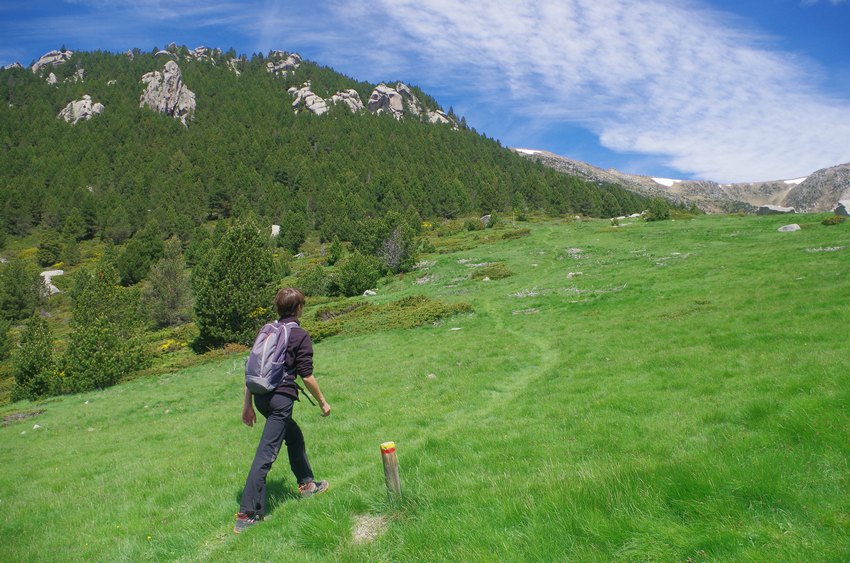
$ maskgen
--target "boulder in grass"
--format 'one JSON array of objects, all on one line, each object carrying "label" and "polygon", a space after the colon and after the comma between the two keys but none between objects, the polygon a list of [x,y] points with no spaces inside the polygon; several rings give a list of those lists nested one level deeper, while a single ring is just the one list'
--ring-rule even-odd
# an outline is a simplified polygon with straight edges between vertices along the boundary
[{"label": "boulder in grass", "polygon": [[801,230],[801,228],[799,224],[789,224],[778,228],[779,233],[780,232],[792,232]]},{"label": "boulder in grass", "polygon": [[846,217],[850,215],[850,199],[839,200],[833,211],[834,215]]}]

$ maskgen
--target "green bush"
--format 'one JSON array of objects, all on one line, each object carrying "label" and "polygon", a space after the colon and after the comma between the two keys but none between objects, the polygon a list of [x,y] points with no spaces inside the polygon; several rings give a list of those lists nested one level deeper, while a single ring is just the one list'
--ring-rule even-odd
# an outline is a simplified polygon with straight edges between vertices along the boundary
[{"label": "green bush", "polygon": [[11,329],[11,321],[0,318],[0,361],[4,361],[9,357],[12,347],[12,339],[10,331]]},{"label": "green bush", "polygon": [[522,228],[503,233],[501,238],[506,240],[511,239],[515,239],[524,237],[530,235],[530,229],[526,228]]},{"label": "green bush", "polygon": [[277,238],[277,245],[296,254],[306,239],[308,230],[307,220],[304,214],[293,211],[287,211],[283,216],[280,222],[280,232]]},{"label": "green bush", "polygon": [[508,266],[503,263],[496,263],[476,269],[471,276],[472,279],[479,279],[488,278],[491,280],[496,280],[505,278],[514,275],[514,273]]},{"label": "green bush", "polygon": [[300,272],[296,276],[296,286],[307,296],[321,296],[329,294],[331,285],[331,279],[327,269],[317,264]]},{"label": "green bush", "polygon": [[344,296],[352,296],[359,295],[369,289],[374,287],[381,274],[381,265],[377,258],[366,256],[355,250],[339,268],[334,279],[335,289]]},{"label": "green bush", "polygon": [[651,198],[645,218],[646,221],[657,221],[670,219],[670,207],[668,202],[663,198],[659,197]]},{"label": "green bush", "polygon": [[822,224],[827,226],[832,225],[836,225],[845,222],[847,218],[842,216],[834,215],[835,216],[828,217],[822,220]]},{"label": "green bush", "polygon": [[46,396],[58,394],[61,390],[60,376],[57,372],[53,356],[53,341],[51,328],[45,319],[39,314],[35,314],[28,321],[20,339],[20,346],[13,358],[13,372],[15,384],[12,390],[12,400],[28,399],[32,400]]}]

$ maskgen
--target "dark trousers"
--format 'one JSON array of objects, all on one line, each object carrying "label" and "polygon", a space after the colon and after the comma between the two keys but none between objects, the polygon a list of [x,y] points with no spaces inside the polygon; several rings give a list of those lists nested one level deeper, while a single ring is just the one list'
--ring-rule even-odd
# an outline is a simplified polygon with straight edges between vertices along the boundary
[{"label": "dark trousers", "polygon": [[313,474],[306,453],[304,438],[301,430],[292,418],[294,398],[278,393],[270,393],[265,395],[254,395],[254,403],[257,409],[267,420],[248,476],[240,503],[240,512],[261,515],[265,514],[266,490],[266,478],[280,450],[282,443],[286,443],[290,466],[299,484],[313,481]]}]

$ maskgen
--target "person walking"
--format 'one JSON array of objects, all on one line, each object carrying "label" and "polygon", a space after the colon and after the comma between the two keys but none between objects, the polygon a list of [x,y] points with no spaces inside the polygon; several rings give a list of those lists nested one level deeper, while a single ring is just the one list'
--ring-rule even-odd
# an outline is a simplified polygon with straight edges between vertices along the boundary
[{"label": "person walking", "polygon": [[[286,446],[290,467],[296,478],[301,498],[308,498],[325,492],[328,488],[328,481],[316,481],[307,457],[303,433],[292,417],[293,408],[300,388],[296,382],[296,377],[300,376],[306,388],[318,402],[324,418],[331,414],[331,408],[322,393],[313,372],[313,351],[311,337],[299,324],[291,327],[284,363],[285,375],[283,381],[274,391],[261,395],[254,395],[245,387],[242,422],[251,428],[257,419],[254,405],[266,419],[261,438],[244,487],[234,529],[235,534],[264,519],[266,505],[266,478],[284,442]],[[296,288],[283,288],[276,295],[275,304],[281,323],[297,323],[303,311],[305,300],[304,294]]]}]

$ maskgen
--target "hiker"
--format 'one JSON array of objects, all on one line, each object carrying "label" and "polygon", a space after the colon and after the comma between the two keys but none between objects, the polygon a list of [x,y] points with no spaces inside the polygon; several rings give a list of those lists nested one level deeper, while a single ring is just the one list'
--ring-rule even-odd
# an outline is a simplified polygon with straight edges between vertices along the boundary
[{"label": "hiker", "polygon": [[275,304],[281,323],[292,323],[285,355],[284,366],[286,375],[281,383],[271,392],[264,394],[253,394],[245,387],[242,422],[251,428],[256,420],[253,404],[267,420],[243,492],[234,530],[236,534],[264,518],[266,497],[266,477],[278,455],[281,445],[285,441],[291,469],[295,475],[301,497],[306,498],[326,492],[328,485],[327,480],[315,481],[306,453],[304,438],[301,430],[292,417],[292,412],[300,387],[295,380],[299,375],[307,389],[318,402],[324,418],[330,414],[331,408],[325,399],[314,376],[312,361],[313,352],[311,339],[308,333],[296,323],[302,313],[305,301],[304,293],[294,288],[283,288],[276,295]]}]

